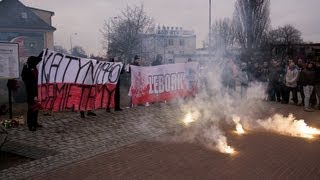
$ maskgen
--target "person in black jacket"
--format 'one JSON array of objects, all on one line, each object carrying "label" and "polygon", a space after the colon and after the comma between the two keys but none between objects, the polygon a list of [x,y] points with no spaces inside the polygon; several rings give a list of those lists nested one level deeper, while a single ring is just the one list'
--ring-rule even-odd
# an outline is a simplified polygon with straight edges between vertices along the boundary
[{"label": "person in black jacket", "polygon": [[155,62],[154,60],[151,65],[153,66],[162,65],[162,56],[161,55],[157,55],[156,58]]},{"label": "person in black jacket", "polygon": [[28,109],[27,116],[27,121],[28,127],[30,131],[35,131],[39,127],[43,127],[39,124],[38,123],[38,119],[39,105],[37,97],[38,95],[38,74],[37,65],[42,59],[43,52],[41,52],[41,54],[37,57],[33,56],[29,57],[26,63],[24,64],[21,76],[24,82],[26,90],[27,96]]},{"label": "person in black jacket", "polygon": [[311,108],[310,103],[310,98],[312,94],[314,87],[314,86],[316,82],[316,73],[314,69],[314,67],[312,63],[308,63],[306,68],[301,72],[300,77],[300,82],[303,87],[305,97],[304,100],[304,110],[308,112],[313,111]]},{"label": "person in black jacket", "polygon": [[315,66],[316,78],[315,82],[315,86],[314,89],[315,87],[316,96],[318,97],[317,108],[318,109],[320,109],[320,64],[318,61]]},{"label": "person in black jacket", "polygon": [[[121,100],[120,95],[120,76],[119,78],[116,85],[115,91],[114,102],[115,106],[114,110],[116,111],[120,111],[124,110],[120,107],[120,98]],[[106,110],[108,112],[110,112],[110,108],[109,106],[110,102],[108,102],[108,106]],[[110,62],[115,62],[115,59],[114,58],[110,58],[109,61]],[[123,74],[124,68],[122,68],[120,74]]]}]

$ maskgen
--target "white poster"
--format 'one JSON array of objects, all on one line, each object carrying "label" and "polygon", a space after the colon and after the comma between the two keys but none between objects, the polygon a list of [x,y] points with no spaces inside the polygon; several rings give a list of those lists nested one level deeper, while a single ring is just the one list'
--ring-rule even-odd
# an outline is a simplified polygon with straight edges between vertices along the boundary
[{"label": "white poster", "polygon": [[114,96],[117,83],[119,79],[123,64],[119,62],[113,62],[99,61],[92,59],[81,58],[49,50],[45,50],[42,60],[39,64],[38,89],[38,98],[41,102],[42,108],[54,111],[61,111],[69,109],[80,110],[90,110],[94,109],[114,107]]},{"label": "white poster", "polygon": [[19,68],[19,61],[18,44],[14,43],[4,43],[0,42],[0,78],[3,79],[12,79],[19,78],[20,73]]},{"label": "white poster", "polygon": [[197,93],[198,89],[199,73],[199,68],[198,63],[194,62],[187,63],[169,64],[149,67],[135,66],[131,66],[131,86],[132,104],[143,104],[148,102],[167,101],[178,98],[189,96],[193,96]]}]

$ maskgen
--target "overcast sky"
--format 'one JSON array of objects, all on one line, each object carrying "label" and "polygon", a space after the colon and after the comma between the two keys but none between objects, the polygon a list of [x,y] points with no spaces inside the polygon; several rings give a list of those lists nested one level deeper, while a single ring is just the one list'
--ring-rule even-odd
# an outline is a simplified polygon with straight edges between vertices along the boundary
[{"label": "overcast sky", "polygon": [[[120,11],[129,5],[144,3],[145,9],[148,15],[154,18],[156,24],[171,26],[177,26],[195,30],[197,37],[197,46],[201,48],[201,42],[206,38],[208,31],[208,0],[53,0],[21,0],[25,5],[52,11],[56,12],[53,18],[53,26],[57,28],[55,32],[55,44],[64,46],[65,48],[70,49],[70,35],[72,38],[73,45],[80,45],[86,50],[88,54],[93,53],[97,55],[102,55],[102,37],[100,31],[105,20],[118,15]],[[277,27],[286,24],[292,24],[299,29],[302,33],[305,41],[320,42],[320,27],[319,14],[320,0],[271,0],[271,21],[272,27]],[[213,4],[213,19],[227,17],[231,17],[234,9],[234,4],[235,0],[212,0]]]}]

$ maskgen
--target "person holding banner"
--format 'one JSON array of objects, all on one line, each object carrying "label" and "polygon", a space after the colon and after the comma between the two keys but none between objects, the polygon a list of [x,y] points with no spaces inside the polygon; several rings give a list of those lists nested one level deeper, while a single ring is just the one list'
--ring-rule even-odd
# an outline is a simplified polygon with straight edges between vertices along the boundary
[{"label": "person holding banner", "polygon": [[[115,90],[114,104],[115,106],[114,110],[116,111],[120,111],[124,110],[120,107],[120,76],[119,79],[117,82]],[[110,62],[115,62],[115,59],[114,58],[110,58],[109,61]],[[109,105],[111,104],[108,104],[108,106],[106,110],[108,112],[110,112],[110,108]],[[122,67],[120,74],[123,74],[123,69]]]},{"label": "person holding banner", "polygon": [[158,54],[156,57],[155,61],[152,62],[152,66],[162,65],[162,56]]},{"label": "person holding banner", "polygon": [[38,96],[38,85],[37,87],[38,81],[38,74],[37,65],[42,59],[43,53],[42,51],[38,57],[33,56],[29,57],[26,63],[24,64],[21,76],[24,82],[26,90],[27,96],[28,109],[27,116],[27,121],[28,127],[30,131],[36,131],[36,129],[42,127],[38,122],[38,114],[40,107],[37,96]]},{"label": "person holding banner", "polygon": [[[136,56],[135,54],[133,63],[129,66],[128,71],[129,74],[131,74],[131,67],[130,67],[131,65],[136,66],[141,66],[140,62],[140,58],[137,54]],[[132,93],[131,95],[132,84],[129,89],[128,97],[129,95],[130,97],[130,107],[134,107],[134,105],[132,103]],[[130,78],[131,80],[131,77]]]}]

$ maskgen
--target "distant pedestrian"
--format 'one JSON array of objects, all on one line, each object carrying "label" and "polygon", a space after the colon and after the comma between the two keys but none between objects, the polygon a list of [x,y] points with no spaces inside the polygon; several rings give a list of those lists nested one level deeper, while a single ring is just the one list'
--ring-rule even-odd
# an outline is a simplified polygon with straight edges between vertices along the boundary
[{"label": "distant pedestrian", "polygon": [[223,95],[226,91],[229,95],[232,95],[235,91],[236,87],[236,83],[234,69],[233,69],[234,64],[232,59],[228,59],[228,60],[222,71],[221,78],[221,82],[223,87],[222,91]]},{"label": "distant pedestrian", "polygon": [[[297,93],[300,93],[301,99],[302,99],[301,104],[298,105],[304,105],[304,100],[305,96],[304,93],[303,86],[300,81],[300,75],[299,77],[297,87]],[[306,64],[302,59],[298,59],[297,66],[300,74],[306,67]]]},{"label": "distant pedestrian", "polygon": [[287,71],[285,77],[285,86],[286,84],[285,90],[284,99],[283,103],[285,104],[289,103],[290,93],[291,91],[292,93],[293,101],[296,105],[298,103],[297,92],[297,84],[299,75],[299,71],[297,67],[293,61],[291,61],[287,69]]},{"label": "distant pedestrian", "polygon": [[241,69],[239,73],[240,90],[241,99],[242,98],[246,98],[247,96],[247,91],[249,83],[249,80],[247,67],[247,63],[241,63]]},{"label": "distant pedestrian", "polygon": [[313,64],[312,63],[308,63],[306,68],[301,72],[300,78],[301,84],[303,87],[305,97],[304,100],[304,110],[308,112],[314,111],[311,109],[310,102],[310,98],[312,94],[316,80],[316,73],[314,70]]},{"label": "distant pedestrian", "polygon": [[318,102],[317,100],[317,109],[320,109],[320,63],[318,62],[317,61],[315,68],[316,77],[315,82],[315,90]]},{"label": "distant pedestrian", "polygon": [[270,101],[274,101],[281,102],[281,80],[279,81],[280,78],[283,77],[282,72],[282,70],[278,61],[274,59],[271,62],[271,67],[269,70],[269,75],[268,80],[269,78],[268,91],[268,100]]},{"label": "distant pedestrian", "polygon": [[153,66],[162,65],[162,59],[163,59],[161,55],[157,55],[155,61],[153,61],[151,65]]},{"label": "distant pedestrian", "polygon": [[[136,66],[141,66],[141,60],[139,56],[137,54],[136,56],[135,54],[134,59],[132,63],[129,67],[129,69],[128,73],[131,74],[131,65]],[[131,107],[135,107],[134,106],[132,103],[132,92],[131,94],[132,85],[130,85],[128,96],[130,96],[130,102],[129,106]],[[130,78],[131,80],[131,75]]]}]

